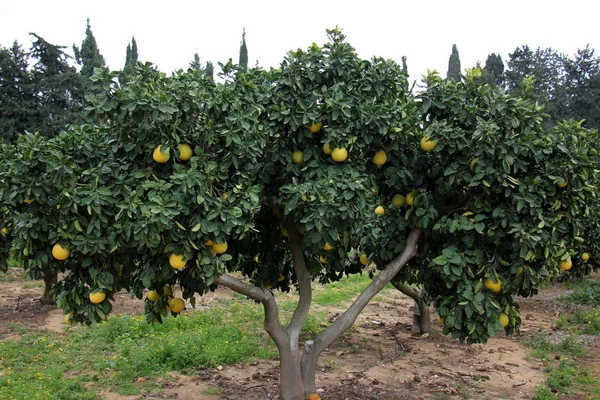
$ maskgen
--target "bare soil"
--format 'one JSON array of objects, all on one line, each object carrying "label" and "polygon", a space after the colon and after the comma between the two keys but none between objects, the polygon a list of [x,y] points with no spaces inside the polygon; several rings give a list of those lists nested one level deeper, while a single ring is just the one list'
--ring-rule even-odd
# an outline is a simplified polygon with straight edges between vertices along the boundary
[{"label": "bare soil", "polygon": [[[565,311],[565,305],[556,299],[568,291],[562,284],[555,284],[535,297],[520,300],[523,324],[521,337],[506,337],[501,333],[484,345],[462,345],[457,341],[443,335],[436,325],[432,334],[421,337],[411,337],[412,301],[396,291],[390,291],[377,297],[363,312],[352,329],[336,341],[321,355],[317,376],[318,391],[324,399],[379,399],[383,400],[442,399],[531,399],[537,386],[544,381],[544,368],[539,362],[527,356],[529,350],[521,344],[523,338],[543,332],[551,336],[560,336],[561,332],[553,329],[554,319]],[[255,400],[278,399],[278,360],[262,360],[251,364],[225,365],[215,369],[201,369],[188,374],[172,373],[169,379],[162,380],[163,393],[159,395],[149,393],[138,396],[121,396],[103,391],[104,398],[111,400],[124,399],[130,400],[163,398],[183,400],[234,399]],[[44,289],[40,282],[26,280],[21,271],[11,269],[0,284],[0,340],[14,338],[26,330],[45,330],[65,333],[62,311],[53,306],[40,305],[38,299]],[[118,293],[112,308],[116,314],[138,314],[143,312],[143,302],[124,293]],[[600,373],[600,340],[591,337],[589,354],[584,361],[591,370]],[[197,301],[201,305],[209,305],[213,297],[233,297],[233,293],[226,289],[220,289]],[[329,319],[334,319],[341,310],[328,309]],[[582,399],[585,397],[569,396],[561,399]],[[192,312],[201,312],[202,306]]]}]

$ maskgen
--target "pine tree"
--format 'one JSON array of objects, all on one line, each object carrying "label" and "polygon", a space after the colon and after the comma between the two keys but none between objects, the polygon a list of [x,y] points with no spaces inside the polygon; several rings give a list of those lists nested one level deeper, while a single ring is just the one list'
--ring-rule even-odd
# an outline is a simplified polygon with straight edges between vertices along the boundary
[{"label": "pine tree", "polygon": [[62,50],[66,47],[51,44],[34,33],[30,33],[35,39],[30,50],[30,54],[36,61],[33,67],[32,75],[37,97],[38,120],[35,129],[27,129],[38,131],[43,135],[49,137],[55,136],[72,124],[78,123],[81,118],[80,112],[82,108],[84,95],[84,79],[68,61],[70,57]]},{"label": "pine tree", "polygon": [[494,53],[489,54],[486,60],[485,66],[482,70],[482,76],[485,82],[491,85],[495,85],[499,87],[503,87],[504,83],[504,64],[501,56]]},{"label": "pine tree", "polygon": [[0,138],[8,142],[15,142],[19,134],[23,134],[27,130],[35,130],[34,126],[38,121],[36,92],[32,75],[28,69],[28,56],[25,50],[15,41],[11,48],[0,48]]},{"label": "pine tree", "polygon": [[86,77],[92,76],[94,72],[94,68],[102,67],[105,66],[105,61],[99,50],[95,39],[91,30],[89,18],[87,19],[86,36],[79,49],[74,43],[73,48],[76,62],[81,66],[80,73]]},{"label": "pine tree", "polygon": [[242,71],[246,73],[248,66],[248,54],[247,47],[245,39],[245,28],[243,29],[242,42],[240,47],[239,60],[239,65]]},{"label": "pine tree", "polygon": [[455,43],[452,48],[452,52],[450,56],[448,66],[447,79],[455,81],[461,81],[461,65],[458,51]]}]

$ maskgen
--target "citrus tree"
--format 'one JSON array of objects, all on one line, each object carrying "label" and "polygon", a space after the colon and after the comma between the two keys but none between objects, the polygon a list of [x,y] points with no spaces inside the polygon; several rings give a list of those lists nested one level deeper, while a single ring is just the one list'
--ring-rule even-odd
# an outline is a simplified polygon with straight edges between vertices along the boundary
[{"label": "citrus tree", "polygon": [[[389,59],[360,59],[339,30],[332,30],[327,44],[290,52],[278,69],[241,71],[231,64],[222,65],[222,83],[215,83],[193,70],[167,76],[149,65],[138,66],[137,75],[123,88],[116,83],[116,74],[101,69],[92,77],[97,87],[88,97],[87,111],[99,124],[76,127],[27,151],[40,138],[30,134],[8,155],[8,171],[29,171],[21,179],[3,172],[1,193],[10,230],[10,248],[23,264],[66,272],[53,291],[69,322],[89,323],[107,318],[113,293],[124,288],[145,299],[148,322],[159,322],[170,313],[177,316],[194,297],[222,285],[264,304],[265,327],[280,353],[280,390],[282,399],[302,399],[315,392],[315,370],[320,353],[352,325],[369,301],[390,281],[421,284],[444,321],[444,331],[465,342],[483,342],[503,326],[509,334],[521,325],[513,294],[533,294],[549,275],[557,273],[559,262],[575,255],[580,218],[594,192],[592,163],[586,159],[586,146],[595,136],[576,124],[565,124],[549,135],[541,130],[542,112],[532,101],[504,94],[479,82],[476,69],[458,82],[446,82],[433,73],[426,78],[424,92],[415,100],[400,66]],[[380,270],[349,308],[320,334],[300,346],[300,334],[310,310],[314,280],[326,284],[357,272],[373,261]],[[298,292],[298,303],[289,322],[280,319],[275,293],[293,289]],[[47,228],[27,227],[27,218],[32,218],[38,206]],[[180,285],[184,298],[173,298],[172,285]],[[555,139],[576,137],[561,148]],[[23,204],[30,194],[35,195],[35,203]]]}]

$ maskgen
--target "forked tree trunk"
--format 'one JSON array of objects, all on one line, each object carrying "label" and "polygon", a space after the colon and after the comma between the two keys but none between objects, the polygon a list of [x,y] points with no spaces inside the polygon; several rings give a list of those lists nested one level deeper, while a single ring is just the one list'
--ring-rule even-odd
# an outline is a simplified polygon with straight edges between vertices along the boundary
[{"label": "forked tree trunk", "polygon": [[419,336],[427,333],[431,333],[431,319],[429,307],[421,300],[419,291],[408,286],[401,282],[393,280],[391,283],[396,289],[414,300],[413,315],[413,320],[411,328],[411,335],[415,336]]},{"label": "forked tree trunk", "polygon": [[285,327],[280,324],[277,305],[271,291],[245,283],[229,275],[222,275],[215,280],[215,284],[227,287],[262,303],[265,311],[264,327],[277,346],[280,358],[280,395],[282,400],[303,400],[316,391],[316,369],[319,356],[331,343],[352,326],[360,313],[373,297],[383,289],[406,263],[417,254],[417,243],[421,232],[419,228],[410,232],[404,252],[392,260],[372,281],[345,312],[339,317],[323,332],[314,339],[306,342],[301,354],[299,347],[299,337],[309,312],[312,298],[312,278],[305,265],[302,244],[302,237],[296,224],[285,224],[288,235],[299,291],[299,300],[289,325]]},{"label": "forked tree trunk", "polygon": [[43,279],[45,285],[43,294],[40,299],[40,303],[46,305],[54,305],[56,304],[53,298],[50,294],[50,291],[57,282],[57,272],[53,270],[49,269],[43,269]]}]

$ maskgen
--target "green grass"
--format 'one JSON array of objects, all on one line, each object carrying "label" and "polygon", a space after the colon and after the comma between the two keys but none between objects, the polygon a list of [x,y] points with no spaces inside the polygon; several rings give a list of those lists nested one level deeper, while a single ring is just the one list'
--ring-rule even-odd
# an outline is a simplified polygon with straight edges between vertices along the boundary
[{"label": "green grass", "polygon": [[[235,296],[231,299],[214,298],[211,309],[182,315],[177,318],[166,318],[163,324],[148,325],[142,316],[112,316],[104,323],[69,329],[65,334],[30,332],[14,325],[13,329],[23,335],[19,339],[0,342],[0,399],[98,399],[100,390],[113,392],[122,395],[138,395],[142,393],[161,393],[156,381],[169,379],[168,371],[192,372],[200,368],[228,364],[248,362],[254,359],[274,358],[277,354],[276,348],[263,329],[263,306],[242,296]],[[369,282],[368,276],[353,276],[314,292],[313,306],[345,308],[348,301],[357,296]],[[313,336],[323,331],[328,312],[314,307],[305,324],[303,335]],[[288,320],[291,316],[297,300],[297,294],[280,295],[282,321]]]},{"label": "green grass", "polygon": [[574,292],[568,296],[563,297],[562,300],[572,303],[594,307],[600,306],[600,280],[586,280],[585,282],[579,283],[573,285],[574,288]]},{"label": "green grass", "polygon": [[586,310],[582,309],[578,309],[572,314],[559,317],[556,322],[557,329],[560,329],[577,332],[582,332],[591,335],[600,335],[600,310],[596,309],[590,309]]}]

